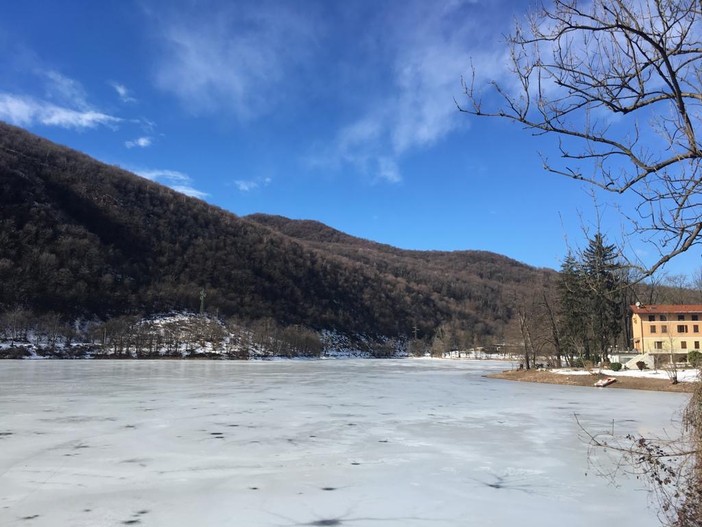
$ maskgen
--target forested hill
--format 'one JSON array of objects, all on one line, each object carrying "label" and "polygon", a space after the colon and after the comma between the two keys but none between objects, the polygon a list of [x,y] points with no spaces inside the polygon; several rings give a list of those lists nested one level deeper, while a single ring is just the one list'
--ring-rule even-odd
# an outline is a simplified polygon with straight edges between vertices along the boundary
[{"label": "forested hill", "polygon": [[266,225],[288,236],[357,261],[392,270],[393,274],[411,276],[422,275],[425,281],[431,282],[439,279],[439,275],[450,275],[450,282],[475,282],[479,280],[495,281],[502,284],[507,283],[533,282],[553,273],[546,270],[539,271],[520,262],[498,254],[484,251],[422,251],[406,250],[351,236],[313,220],[294,220],[279,216],[263,214],[253,214],[245,218]]},{"label": "forested hill", "polygon": [[531,268],[502,256],[481,252],[433,252],[405,251],[348,236],[318,223],[260,215],[243,218],[36,136],[0,122],[0,310],[21,306],[37,312],[56,312],[68,317],[107,317],[200,308],[200,290],[206,291],[205,307],[209,312],[251,320],[269,317],[281,323],[371,335],[401,336],[416,333],[430,337],[442,323],[456,323],[477,338],[499,334],[513,315],[511,308],[515,297],[538,290],[553,272]]}]

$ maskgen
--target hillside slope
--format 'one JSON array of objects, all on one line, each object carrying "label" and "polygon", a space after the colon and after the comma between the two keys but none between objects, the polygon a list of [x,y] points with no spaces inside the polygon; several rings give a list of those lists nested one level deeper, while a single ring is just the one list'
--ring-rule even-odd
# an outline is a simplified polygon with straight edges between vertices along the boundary
[{"label": "hillside slope", "polygon": [[38,312],[56,312],[66,316],[110,317],[125,314],[146,314],[181,309],[198,310],[201,290],[206,290],[206,310],[247,320],[269,317],[283,323],[344,332],[386,336],[431,335],[440,324],[452,321],[474,332],[476,337],[498,334],[511,317],[510,299],[540,285],[551,272],[534,269],[499,255],[471,251],[457,253],[404,251],[345,235],[321,224],[261,215],[243,218],[36,136],[21,129],[0,123],[0,310],[22,305]]},{"label": "hillside slope", "polygon": [[255,213],[247,218],[321,250],[329,251],[354,263],[373,268],[385,276],[400,278],[408,283],[428,290],[438,298],[461,311],[463,319],[476,335],[483,334],[483,328],[492,334],[495,327],[502,327],[509,322],[514,314],[512,308],[517,298],[527,298],[548,286],[556,275],[555,271],[544,269],[536,269],[504,256],[484,251],[410,251],[353,237],[315,221],[307,220],[293,220],[282,217]]}]

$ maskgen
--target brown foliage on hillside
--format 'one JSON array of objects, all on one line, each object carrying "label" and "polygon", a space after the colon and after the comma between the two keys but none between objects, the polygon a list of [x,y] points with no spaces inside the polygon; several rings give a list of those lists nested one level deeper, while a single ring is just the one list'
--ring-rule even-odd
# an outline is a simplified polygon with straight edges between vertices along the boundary
[{"label": "brown foliage on hillside", "polygon": [[375,335],[431,337],[442,323],[456,322],[478,343],[498,335],[513,316],[511,303],[515,296],[530,295],[552,272],[531,268],[502,256],[483,252],[431,252],[405,251],[348,236],[318,223],[258,215],[246,219],[50,142],[15,127],[0,123],[0,311],[20,306],[39,312],[53,312],[68,316],[109,317],[199,308],[201,290],[206,290],[206,310],[253,321],[267,316],[281,323]]}]

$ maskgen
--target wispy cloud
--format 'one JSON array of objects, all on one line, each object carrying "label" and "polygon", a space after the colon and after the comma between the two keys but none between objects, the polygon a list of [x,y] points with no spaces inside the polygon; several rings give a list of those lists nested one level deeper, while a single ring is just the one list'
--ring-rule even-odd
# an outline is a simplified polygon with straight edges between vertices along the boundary
[{"label": "wispy cloud", "polygon": [[91,109],[75,109],[59,106],[49,102],[32,98],[32,97],[7,93],[0,93],[0,119],[21,126],[30,126],[38,123],[43,125],[77,129],[84,128],[94,128],[100,125],[113,126],[122,121],[122,119]]},{"label": "wispy cloud", "polygon": [[402,180],[400,173],[399,167],[395,159],[386,157],[380,157],[378,160],[378,168],[377,177],[382,180],[392,183],[396,183]]},{"label": "wispy cloud", "polygon": [[234,184],[240,192],[249,192],[254,190],[263,186],[267,186],[271,183],[272,179],[268,177],[264,178],[255,179],[247,180],[235,180]]},{"label": "wispy cloud", "polygon": [[47,99],[60,105],[84,111],[91,108],[87,101],[87,94],[81,83],[64,75],[57,71],[53,70],[38,70],[37,73],[45,79],[45,94]]},{"label": "wispy cloud", "polygon": [[190,186],[186,185],[170,185],[170,189],[171,188],[176,191],[191,197],[194,197],[199,199],[203,199],[209,196],[209,194],[198,190]]},{"label": "wispy cloud", "polygon": [[124,103],[133,103],[138,101],[132,96],[130,90],[123,84],[116,82],[112,81],[108,84],[110,84],[117,94],[120,100]]},{"label": "wispy cloud", "polygon": [[254,181],[240,180],[236,180],[234,183],[238,190],[242,192],[248,192],[255,189],[259,186],[258,182]]},{"label": "wispy cloud", "polygon": [[142,148],[146,148],[152,145],[153,141],[152,137],[147,136],[143,136],[133,140],[129,140],[125,142],[125,146],[130,149],[135,147]]},{"label": "wispy cloud", "polygon": [[490,6],[475,7],[476,1],[458,0],[439,5],[420,1],[403,3],[402,7],[384,13],[382,19],[370,27],[383,34],[382,62],[388,77],[388,87],[370,95],[356,118],[341,126],[332,145],[312,156],[313,165],[330,165],[351,164],[370,174],[374,180],[396,183],[402,180],[400,167],[403,157],[413,151],[430,147],[457,130],[468,127],[468,119],[457,111],[455,101],[461,97],[460,79],[474,63],[483,75],[490,77],[504,68],[503,51],[495,43],[494,35],[502,32],[490,17]]},{"label": "wispy cloud", "polygon": [[[487,77],[503,68],[504,47],[497,42],[511,21],[504,16],[504,3],[458,0],[436,3],[417,0],[371,8],[355,3],[307,2],[305,10],[293,8],[289,2],[274,0],[243,0],[233,3],[192,3],[176,0],[170,3],[149,0],[145,9],[155,23],[158,43],[155,77],[158,87],[175,95],[192,114],[233,114],[245,123],[284,108],[290,112],[310,110],[310,99],[319,99],[332,108],[341,108],[328,117],[337,129],[318,142],[307,160],[312,166],[341,168],[349,166],[376,181],[396,183],[402,181],[401,164],[410,153],[430,147],[459,130],[468,128],[469,119],[458,112],[454,100],[461,98],[461,77],[470,71],[471,62]],[[249,181],[242,181],[242,188],[253,188]]]},{"label": "wispy cloud", "polygon": [[204,7],[199,4],[196,9],[179,2],[177,8],[163,7],[150,13],[159,25],[162,53],[156,72],[157,85],[163,90],[174,93],[190,112],[197,114],[225,111],[232,112],[242,120],[252,119],[273,110],[286,94],[285,80],[309,52],[319,25],[311,17],[309,11],[303,14],[289,3],[251,2],[241,1]]},{"label": "wispy cloud", "polygon": [[103,112],[89,104],[85,90],[79,82],[51,69],[45,70],[36,69],[32,74],[43,81],[44,98],[40,98],[29,95],[5,92],[0,92],[0,119],[22,126],[31,126],[37,124],[67,128],[79,129],[94,128],[98,126],[115,126],[124,119]]},{"label": "wispy cloud", "polygon": [[137,169],[131,171],[140,176],[153,181],[157,181],[171,188],[176,191],[189,196],[203,199],[210,194],[196,189],[192,186],[192,178],[183,172],[165,169]]},{"label": "wispy cloud", "polygon": [[164,180],[171,183],[181,184],[184,183],[188,183],[192,180],[187,174],[177,171],[165,169],[135,169],[134,173],[142,177],[153,181],[160,180]]}]

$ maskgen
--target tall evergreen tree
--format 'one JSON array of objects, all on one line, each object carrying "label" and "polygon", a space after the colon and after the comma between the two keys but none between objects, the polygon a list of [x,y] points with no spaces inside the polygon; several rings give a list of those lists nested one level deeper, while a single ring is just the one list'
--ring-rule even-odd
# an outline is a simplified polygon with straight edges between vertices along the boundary
[{"label": "tall evergreen tree", "polygon": [[606,360],[609,349],[614,346],[621,330],[620,322],[621,316],[623,287],[621,270],[622,266],[618,260],[618,253],[615,246],[606,244],[603,235],[598,232],[589,242],[588,247],[583,251],[582,266],[588,292],[588,307],[593,350],[602,360]]},{"label": "tall evergreen tree", "polygon": [[575,355],[583,356],[588,359],[590,354],[588,343],[587,326],[586,321],[588,317],[587,308],[587,291],[584,287],[584,282],[581,265],[572,254],[568,254],[561,267],[560,278],[558,286],[562,313],[561,324],[561,332],[565,342],[566,354],[571,364]]},{"label": "tall evergreen tree", "polygon": [[570,253],[563,262],[559,287],[562,311],[562,333],[571,351],[569,355],[573,357],[576,353],[586,360],[598,359],[606,360],[609,351],[615,344],[621,332],[621,325],[623,304],[622,299],[625,284],[622,278],[622,266],[618,260],[618,254],[615,246],[607,244],[604,237],[600,232],[588,241],[588,246],[578,259]]}]

